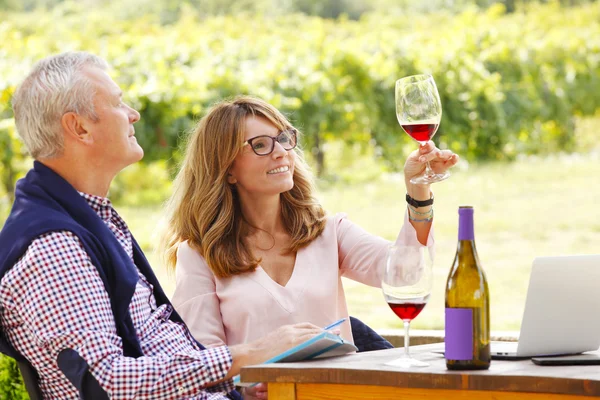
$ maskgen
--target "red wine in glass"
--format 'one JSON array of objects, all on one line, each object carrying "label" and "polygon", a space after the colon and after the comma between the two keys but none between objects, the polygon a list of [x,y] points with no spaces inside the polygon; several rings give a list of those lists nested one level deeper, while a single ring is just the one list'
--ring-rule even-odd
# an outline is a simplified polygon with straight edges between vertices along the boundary
[{"label": "red wine in glass", "polygon": [[415,140],[423,144],[430,140],[435,134],[440,124],[428,123],[417,123],[415,124],[402,124],[401,126],[405,132]]},{"label": "red wine in glass", "polygon": [[[396,115],[400,125],[407,134],[423,146],[435,135],[441,121],[442,113],[441,102],[435,81],[431,75],[422,74],[405,77],[397,80],[395,88]],[[412,184],[429,184],[447,179],[450,174],[446,171],[436,174],[427,160],[424,174],[410,178]]]},{"label": "red wine in glass", "polygon": [[412,299],[406,300],[394,299],[390,298],[386,299],[388,304],[392,310],[398,317],[404,321],[411,321],[418,316],[425,306],[427,302],[429,296],[424,297],[426,298],[420,299]]},{"label": "red wine in glass", "polygon": [[426,305],[431,293],[433,274],[432,264],[433,260],[432,248],[423,246],[392,245],[388,249],[382,281],[382,289],[385,301],[394,313],[403,321],[404,331],[404,357],[384,363],[388,365],[402,368],[425,367],[428,363],[412,358],[409,353],[410,339],[409,332],[411,321],[419,315]]}]

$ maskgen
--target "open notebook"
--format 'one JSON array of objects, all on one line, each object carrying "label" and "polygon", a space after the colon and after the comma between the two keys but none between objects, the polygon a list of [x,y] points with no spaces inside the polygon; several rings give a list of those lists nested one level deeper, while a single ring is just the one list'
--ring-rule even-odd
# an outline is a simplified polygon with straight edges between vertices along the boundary
[{"label": "open notebook", "polygon": [[[283,362],[291,362],[337,356],[358,351],[357,347],[353,344],[344,340],[339,336],[326,331],[278,355],[264,362],[264,364]],[[239,375],[234,378],[234,384],[240,386],[249,386],[254,384],[241,384]]]}]

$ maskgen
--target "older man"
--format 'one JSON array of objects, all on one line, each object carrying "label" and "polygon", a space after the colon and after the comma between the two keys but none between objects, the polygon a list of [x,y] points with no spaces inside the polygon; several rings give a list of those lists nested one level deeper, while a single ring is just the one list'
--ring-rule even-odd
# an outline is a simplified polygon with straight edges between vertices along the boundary
[{"label": "older man", "polygon": [[70,52],[47,58],[37,64],[14,94],[13,105],[18,132],[35,160],[33,169],[17,185],[15,205],[0,235],[0,318],[4,347],[27,359],[38,373],[41,391],[46,399],[70,399],[93,396],[93,387],[99,387],[114,399],[214,399],[240,396],[233,389],[232,379],[243,365],[259,363],[320,332],[319,328],[305,324],[284,327],[261,340],[245,345],[207,349],[195,341],[167,299],[141,250],[126,225],[106,197],[112,180],[119,171],[142,158],[143,151],[136,141],[134,126],[140,114],[123,102],[121,90],[107,73],[107,64],[101,59],[88,53]]}]

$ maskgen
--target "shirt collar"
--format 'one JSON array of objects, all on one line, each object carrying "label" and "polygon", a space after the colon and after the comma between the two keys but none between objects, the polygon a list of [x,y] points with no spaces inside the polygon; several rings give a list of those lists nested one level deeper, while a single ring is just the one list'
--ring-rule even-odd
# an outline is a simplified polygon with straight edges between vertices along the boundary
[{"label": "shirt collar", "polygon": [[108,198],[106,198],[82,192],[78,192],[86,201],[91,208],[99,215],[102,220],[109,221],[112,217],[112,204]]}]

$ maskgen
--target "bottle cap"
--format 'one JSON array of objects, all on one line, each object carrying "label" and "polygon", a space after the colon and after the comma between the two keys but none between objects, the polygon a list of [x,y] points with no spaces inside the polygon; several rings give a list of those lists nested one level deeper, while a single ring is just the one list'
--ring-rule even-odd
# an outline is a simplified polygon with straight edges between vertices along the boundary
[{"label": "bottle cap", "polygon": [[459,206],[459,215],[473,215],[474,213],[474,208],[471,206]]}]

